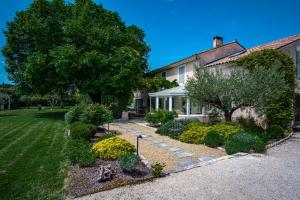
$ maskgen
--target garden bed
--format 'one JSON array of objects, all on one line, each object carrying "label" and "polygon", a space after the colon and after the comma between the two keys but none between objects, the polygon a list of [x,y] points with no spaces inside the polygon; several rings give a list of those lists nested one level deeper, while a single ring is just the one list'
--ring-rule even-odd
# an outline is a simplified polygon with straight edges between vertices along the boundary
[{"label": "garden bed", "polygon": [[[122,170],[117,163],[117,161],[106,161],[98,159],[93,165],[89,167],[80,167],[77,165],[71,166],[70,171],[70,195],[73,197],[77,197],[98,192],[111,189],[122,186],[140,183],[147,181],[152,180],[151,170],[141,163],[137,166],[135,170],[130,174],[122,171]],[[102,166],[106,166],[110,165],[112,170],[116,170],[116,173],[112,180],[100,182],[98,180],[97,174],[97,170]]]}]

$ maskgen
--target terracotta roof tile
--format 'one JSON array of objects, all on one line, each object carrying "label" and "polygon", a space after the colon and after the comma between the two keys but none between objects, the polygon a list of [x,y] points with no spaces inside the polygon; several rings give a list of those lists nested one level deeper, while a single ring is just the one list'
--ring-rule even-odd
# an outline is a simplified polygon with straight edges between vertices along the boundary
[{"label": "terracotta roof tile", "polygon": [[277,49],[289,44],[295,41],[300,39],[300,34],[299,34],[277,40],[261,45],[250,48],[244,51],[239,52],[241,53],[234,54],[225,58],[215,61],[205,66],[211,66],[215,65],[228,63],[233,61],[239,58],[247,55],[253,52],[266,49]]}]

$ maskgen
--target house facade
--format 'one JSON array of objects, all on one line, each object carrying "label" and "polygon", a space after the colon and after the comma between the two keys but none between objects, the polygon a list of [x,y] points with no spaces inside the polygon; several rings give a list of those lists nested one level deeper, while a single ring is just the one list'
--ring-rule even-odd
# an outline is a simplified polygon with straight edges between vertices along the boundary
[{"label": "house facade", "polygon": [[[224,44],[223,42],[223,38],[219,36],[215,36],[213,39],[213,45],[211,49],[197,53],[188,57],[165,66],[149,72],[149,76],[158,76],[166,79],[170,81],[177,80],[179,86],[174,88],[159,91],[147,94],[141,94],[135,95],[135,102],[138,102],[135,107],[144,106],[148,112],[149,111],[160,109],[170,110],[175,110],[180,118],[192,117],[196,117],[203,121],[207,121],[207,117],[210,110],[209,105],[198,105],[197,103],[193,102],[187,97],[184,86],[188,79],[193,77],[196,69],[199,66],[208,68],[212,70],[218,69],[227,74],[232,69],[237,67],[234,61],[239,58],[247,55],[252,52],[267,49],[278,49],[288,54],[293,60],[297,69],[297,81],[298,85],[295,89],[296,98],[295,101],[295,120],[300,120],[300,34],[296,35],[274,41],[248,49],[243,46],[238,42],[234,41]],[[234,111],[233,117],[238,117],[248,115],[255,116],[254,110],[246,109]]]}]

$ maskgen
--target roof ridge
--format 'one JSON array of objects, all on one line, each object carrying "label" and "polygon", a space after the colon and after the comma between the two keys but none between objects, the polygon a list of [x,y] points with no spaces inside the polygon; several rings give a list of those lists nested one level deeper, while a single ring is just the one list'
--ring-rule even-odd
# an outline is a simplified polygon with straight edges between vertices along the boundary
[{"label": "roof ridge", "polygon": [[[274,43],[277,43],[284,40],[287,40],[294,37],[300,36],[300,34],[297,34],[283,38],[277,39],[263,44],[257,45],[246,49],[249,50],[247,49],[252,49],[263,46]],[[288,43],[290,43],[294,41],[295,40],[299,39],[300,38],[296,38],[292,41]],[[278,48],[280,48],[279,46]]]}]

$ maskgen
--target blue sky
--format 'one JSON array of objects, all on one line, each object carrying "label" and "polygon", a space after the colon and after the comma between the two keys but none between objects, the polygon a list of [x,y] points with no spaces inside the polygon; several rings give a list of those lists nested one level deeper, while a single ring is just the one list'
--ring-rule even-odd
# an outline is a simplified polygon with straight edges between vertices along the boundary
[{"label": "blue sky", "polygon": [[[150,45],[151,49],[149,56],[149,68],[154,69],[177,60],[206,49],[211,48],[212,44],[212,36],[217,35],[224,36],[224,41],[228,42],[236,39],[246,47],[250,47],[284,37],[300,33],[300,23],[299,16],[300,0],[216,0],[212,1],[196,0],[96,0],[93,1],[103,4],[106,8],[118,12],[123,20],[128,24],[135,24],[141,27],[146,33],[146,42]],[[4,31],[6,22],[13,19],[16,11],[25,9],[33,1],[29,0],[1,0],[0,5],[0,29]],[[8,82],[7,75],[4,69],[5,64],[3,56],[0,54],[0,83],[4,82]],[[5,42],[4,34],[0,32],[0,48],[2,48]]]}]

